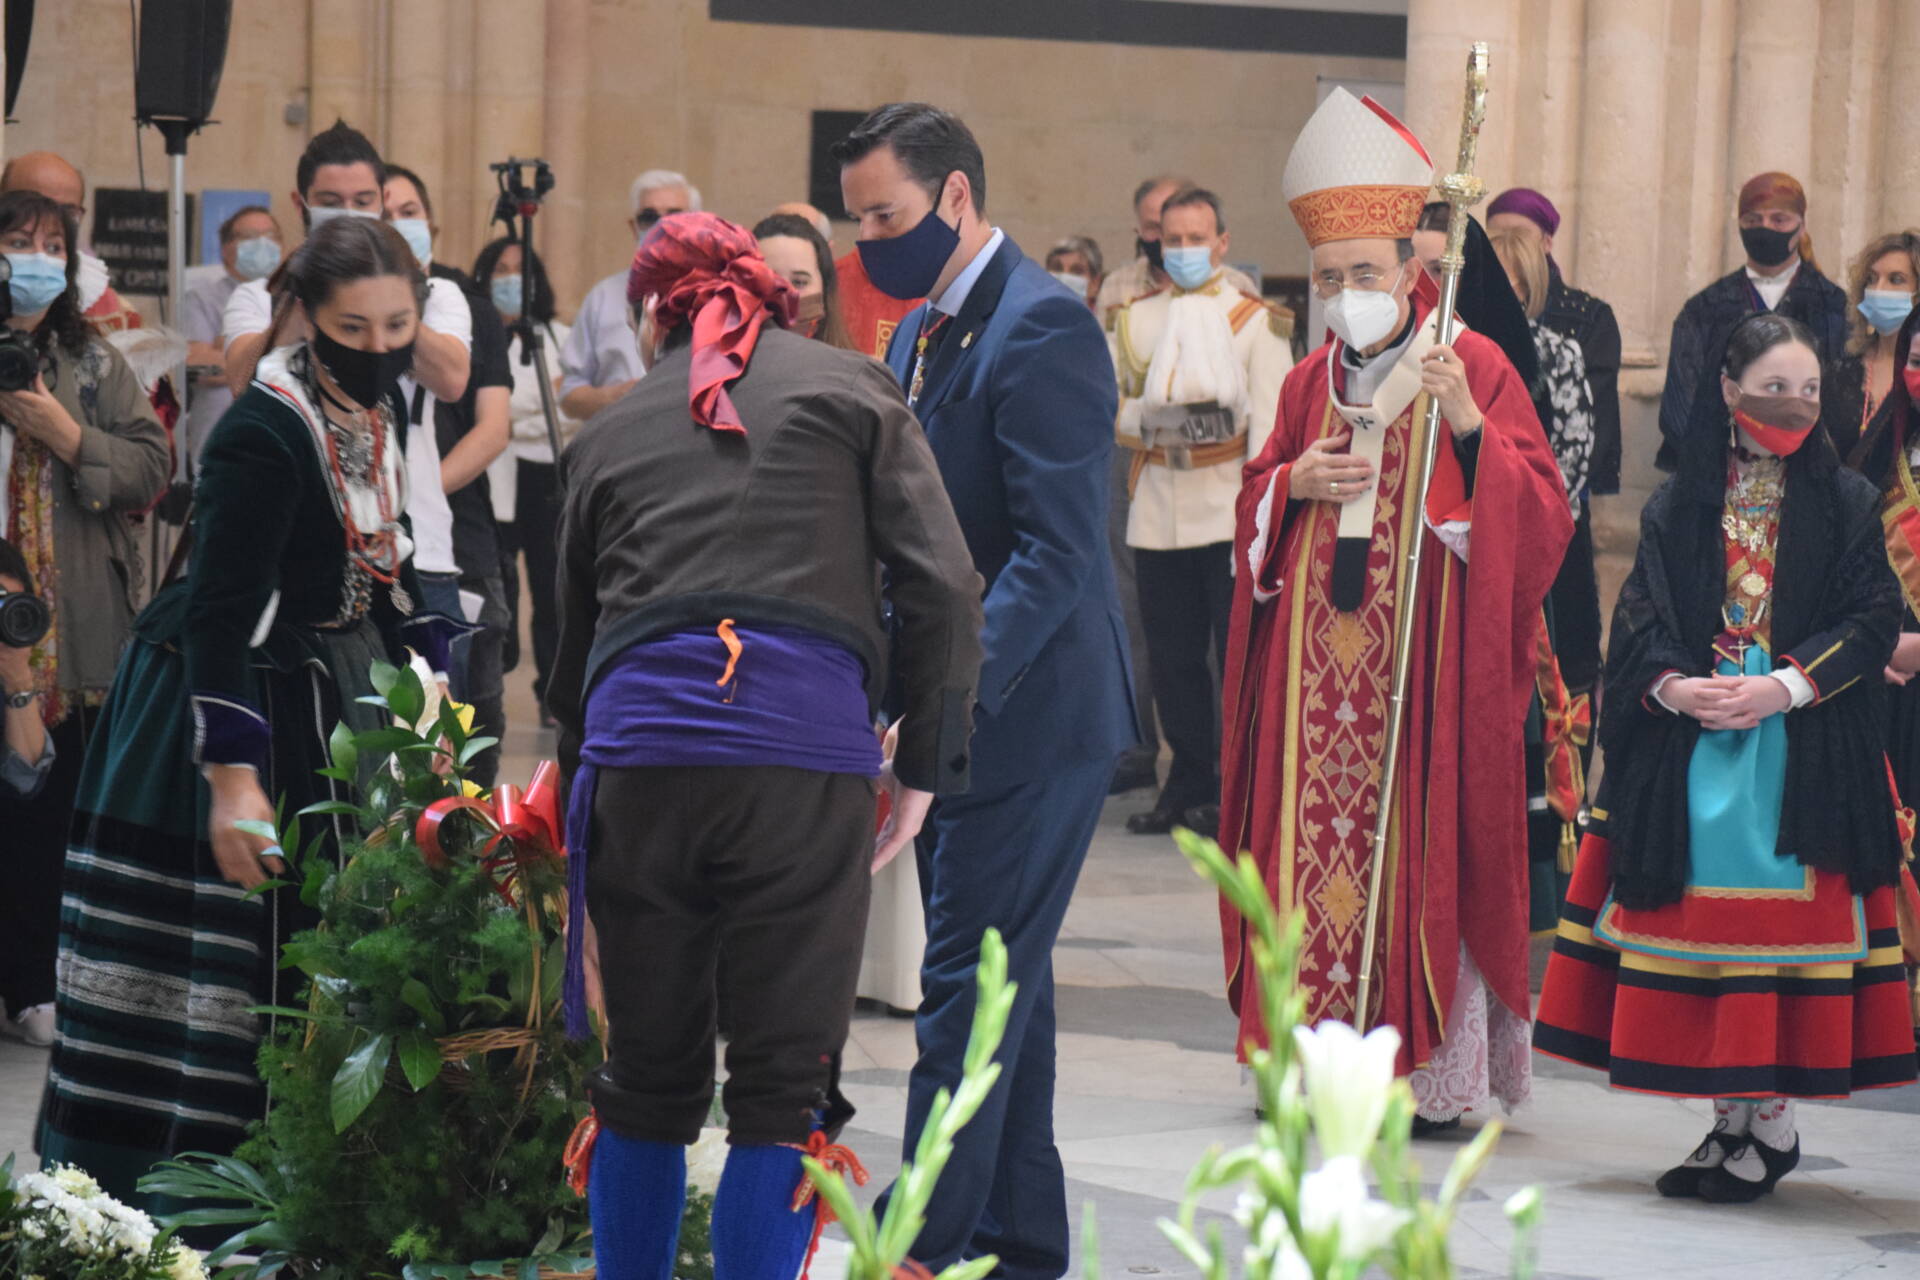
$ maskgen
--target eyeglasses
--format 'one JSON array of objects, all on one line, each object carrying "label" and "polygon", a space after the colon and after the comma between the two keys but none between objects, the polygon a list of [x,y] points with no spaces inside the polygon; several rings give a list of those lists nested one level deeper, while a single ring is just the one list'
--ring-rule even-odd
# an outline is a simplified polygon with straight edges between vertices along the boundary
[{"label": "eyeglasses", "polygon": [[1740,215],[1738,225],[1744,229],[1765,226],[1778,231],[1793,231],[1799,229],[1801,218],[1789,210],[1775,209],[1773,210],[1756,210]]},{"label": "eyeglasses", "polygon": [[1330,270],[1318,273],[1313,277],[1313,289],[1322,300],[1329,300],[1336,296],[1346,287],[1362,291],[1379,291],[1389,287],[1392,280],[1377,268],[1363,266],[1350,273]]}]

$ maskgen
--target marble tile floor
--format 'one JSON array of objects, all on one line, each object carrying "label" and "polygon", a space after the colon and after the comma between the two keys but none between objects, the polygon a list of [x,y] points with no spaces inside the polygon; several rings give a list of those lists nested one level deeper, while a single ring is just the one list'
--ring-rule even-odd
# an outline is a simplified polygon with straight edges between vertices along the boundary
[{"label": "marble tile floor", "polygon": [[[1800,1120],[1806,1162],[1767,1200],[1744,1208],[1662,1200],[1651,1190],[1651,1177],[1683,1157],[1707,1126],[1708,1104],[1614,1093],[1586,1071],[1536,1057],[1535,1099],[1514,1117],[1456,1228],[1455,1259],[1462,1277],[1506,1276],[1511,1237],[1500,1205],[1513,1191],[1536,1182],[1546,1190],[1546,1220],[1540,1239],[1541,1280],[1823,1280],[1840,1277],[1920,1277],[1920,1087],[1864,1095],[1845,1104],[1804,1104]],[[1209,1147],[1238,1145],[1250,1136],[1252,1099],[1230,1052],[1233,1023],[1220,993],[1216,902],[1165,839],[1126,835],[1123,819],[1151,799],[1138,793],[1110,802],[1056,954],[1060,1032],[1057,1128],[1077,1230],[1082,1205],[1096,1208],[1102,1275],[1181,1278],[1195,1273],[1160,1234],[1156,1222],[1176,1212],[1189,1165]],[[872,1173],[869,1200],[897,1170],[906,1075],[914,1056],[911,1021],[865,1012],[856,1019],[846,1054],[847,1091],[860,1111],[847,1136]],[[0,1151],[26,1155],[46,1054],[0,1038]],[[522,674],[514,674],[503,778],[520,779],[552,744],[552,734],[537,730]],[[1436,1183],[1467,1136],[1457,1133],[1418,1146],[1427,1180]],[[840,1252],[831,1242],[814,1270],[819,1280],[839,1280]],[[1210,1196],[1202,1220],[1226,1218],[1233,1196]]]}]

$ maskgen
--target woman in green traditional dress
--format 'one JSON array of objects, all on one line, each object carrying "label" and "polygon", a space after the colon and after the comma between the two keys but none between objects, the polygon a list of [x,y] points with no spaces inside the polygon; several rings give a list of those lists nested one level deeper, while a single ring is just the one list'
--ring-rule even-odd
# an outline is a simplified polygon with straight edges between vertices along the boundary
[{"label": "woman in green traditional dress", "polygon": [[185,1151],[230,1152],[266,1104],[254,1057],[268,1020],[248,1010],[289,998],[276,970],[280,941],[307,921],[292,890],[255,891],[284,865],[270,840],[238,829],[334,797],[335,783],[320,777],[333,727],[376,728],[379,711],[361,703],[375,659],[402,662],[409,644],[441,670],[451,622],[414,612],[406,524],[405,421],[395,386],[410,364],[426,284],[409,248],[393,228],[373,219],[339,218],[319,223],[276,280],[276,332],[305,328],[312,337],[271,350],[206,442],[196,487],[189,575],[163,591],[138,619],[82,774],[62,915],[57,1032],[39,1145],[44,1159],[80,1164],[123,1200],[152,1164]]}]

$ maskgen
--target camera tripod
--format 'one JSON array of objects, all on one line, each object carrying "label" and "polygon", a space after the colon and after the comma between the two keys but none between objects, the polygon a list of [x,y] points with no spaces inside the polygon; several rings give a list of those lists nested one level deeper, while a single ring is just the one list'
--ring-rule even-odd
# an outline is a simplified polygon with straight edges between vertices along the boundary
[{"label": "camera tripod", "polygon": [[[523,282],[533,281],[532,228],[542,202],[556,184],[551,169],[545,160],[512,158],[489,165],[499,184],[499,193],[491,220],[505,225],[508,240],[520,247]],[[544,330],[532,317],[535,290],[529,285],[524,291],[520,315],[507,329],[521,338],[522,350],[531,354],[539,386],[542,410],[554,461],[556,486],[564,493],[566,474],[553,387],[546,358]],[[531,184],[524,175],[527,169],[533,170]]]}]

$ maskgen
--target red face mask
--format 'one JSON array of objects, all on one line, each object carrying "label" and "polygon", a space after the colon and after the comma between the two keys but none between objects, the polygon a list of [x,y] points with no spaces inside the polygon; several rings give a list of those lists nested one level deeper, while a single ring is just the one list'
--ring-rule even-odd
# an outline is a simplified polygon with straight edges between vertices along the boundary
[{"label": "red face mask", "polygon": [[823,294],[814,294],[800,297],[796,313],[794,331],[807,338],[817,338],[824,319],[825,307]]},{"label": "red face mask", "polygon": [[1790,456],[1805,444],[1819,418],[1819,404],[1794,396],[1762,396],[1742,392],[1732,409],[1735,423],[1761,447],[1780,457]]},{"label": "red face mask", "polygon": [[1903,380],[1910,398],[1915,405],[1920,405],[1920,367],[1909,365],[1902,372]]}]

